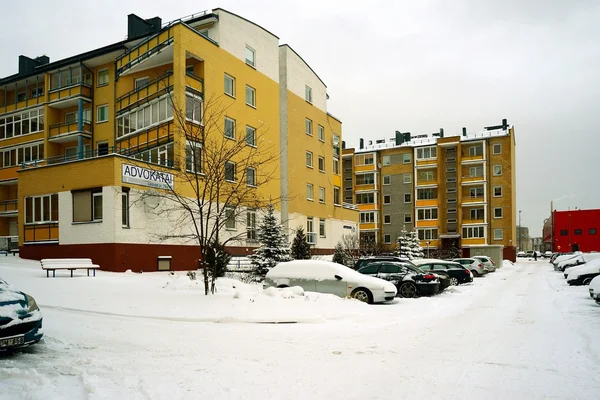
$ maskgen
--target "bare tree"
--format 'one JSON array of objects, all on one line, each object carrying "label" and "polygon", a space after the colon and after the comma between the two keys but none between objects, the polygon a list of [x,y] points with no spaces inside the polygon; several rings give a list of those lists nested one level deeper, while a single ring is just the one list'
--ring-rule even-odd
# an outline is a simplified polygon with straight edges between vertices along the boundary
[{"label": "bare tree", "polygon": [[[198,244],[200,250],[199,259],[206,260],[211,246],[218,245],[224,246],[231,242],[255,238],[251,229],[239,233],[223,235],[227,227],[234,227],[240,221],[245,221],[246,212],[264,208],[267,204],[280,202],[280,198],[274,198],[273,193],[280,193],[272,187],[278,179],[277,170],[280,154],[278,142],[267,138],[268,127],[264,124],[251,128],[256,122],[235,120],[227,117],[230,102],[219,96],[203,101],[196,97],[186,97],[185,107],[173,103],[173,116],[176,127],[174,146],[175,164],[171,172],[174,176],[173,185],[168,189],[143,192],[137,200],[146,201],[154,197],[160,205],[150,210],[156,217],[169,219],[172,231],[153,233],[159,241],[171,240]],[[206,295],[209,290],[214,293],[216,275],[213,270],[215,266],[204,265],[203,274]]]},{"label": "bare tree", "polygon": [[350,267],[354,266],[360,255],[360,243],[359,238],[357,234],[344,234],[341,239],[341,243],[343,247],[344,255],[346,262],[351,263]]}]

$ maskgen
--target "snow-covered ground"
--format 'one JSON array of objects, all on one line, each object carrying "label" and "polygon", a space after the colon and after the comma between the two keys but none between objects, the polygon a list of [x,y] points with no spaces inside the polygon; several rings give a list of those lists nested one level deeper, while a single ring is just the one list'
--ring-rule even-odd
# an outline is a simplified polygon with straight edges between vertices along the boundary
[{"label": "snow-covered ground", "polygon": [[48,280],[36,262],[0,256],[0,277],[35,297],[44,315],[45,341],[15,354],[0,356],[0,399],[380,399],[592,399],[600,397],[600,308],[590,298],[585,287],[569,287],[560,273],[555,272],[546,261],[521,261],[432,298],[399,299],[390,304],[369,306],[353,300],[309,292],[302,296],[264,294],[257,285],[248,285],[229,279],[220,280],[217,295],[204,297],[200,282],[193,282],[184,274],[153,273],[143,274],[101,272],[93,279],[80,270],[73,279],[64,270]]}]

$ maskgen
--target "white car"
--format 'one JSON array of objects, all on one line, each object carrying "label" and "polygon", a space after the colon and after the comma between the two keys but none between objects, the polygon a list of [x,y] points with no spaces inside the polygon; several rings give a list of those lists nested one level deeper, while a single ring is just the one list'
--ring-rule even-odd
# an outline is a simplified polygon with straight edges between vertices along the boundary
[{"label": "white car", "polygon": [[591,282],[590,281],[589,290],[590,296],[594,299],[599,298],[600,300],[600,276],[596,276],[598,277],[593,278]]},{"label": "white car", "polygon": [[569,285],[585,285],[590,284],[593,279],[600,274],[600,259],[596,259],[579,266],[570,268],[565,271],[566,278]]},{"label": "white car", "polygon": [[576,257],[580,255],[578,254],[566,254],[564,255],[563,255],[556,257],[552,263],[553,265],[555,270],[558,270],[558,264],[566,260],[568,260]]},{"label": "white car", "polygon": [[555,269],[560,271],[564,271],[565,273],[565,278],[567,274],[568,275],[567,269],[581,265],[586,263],[582,255],[579,255],[572,258],[565,260],[562,261],[556,265]]},{"label": "white car", "polygon": [[519,257],[525,257],[527,256],[526,252],[522,251],[518,251],[520,252],[517,252],[516,256]]},{"label": "white car", "polygon": [[299,286],[308,291],[333,294],[342,297],[351,297],[364,302],[373,303],[378,303],[390,301],[396,297],[397,289],[393,283],[385,280],[365,275],[343,265],[327,261],[313,260],[296,260],[280,263],[270,270],[266,275],[263,288],[272,287],[277,288]]},{"label": "white car", "polygon": [[487,256],[482,256],[476,255],[478,256],[473,256],[471,257],[480,260],[484,267],[484,268],[490,272],[494,272],[496,270],[496,266],[492,258]]}]

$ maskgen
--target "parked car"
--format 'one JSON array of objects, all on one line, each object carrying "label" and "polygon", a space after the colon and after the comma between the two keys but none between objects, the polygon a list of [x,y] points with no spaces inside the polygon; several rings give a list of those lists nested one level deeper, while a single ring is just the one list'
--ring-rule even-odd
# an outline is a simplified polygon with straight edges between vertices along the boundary
[{"label": "parked car", "polygon": [[474,277],[482,276],[488,274],[489,270],[485,268],[481,260],[474,258],[456,258],[451,260],[459,263],[465,267],[470,270]]},{"label": "parked car", "polygon": [[520,252],[517,252],[516,256],[519,257],[525,257],[527,256],[526,252],[522,251],[518,251]]},{"label": "parked car", "polygon": [[543,253],[542,257],[547,258],[551,258],[553,254],[552,251],[548,250]]},{"label": "parked car", "polygon": [[360,257],[356,262],[353,269],[357,270],[368,264],[372,262],[381,261],[393,261],[404,262],[408,263],[412,265],[411,261],[407,258],[402,256],[369,256],[365,257]]},{"label": "parked car", "polygon": [[464,283],[473,282],[473,274],[466,268],[460,264],[455,262],[433,259],[421,259],[419,260],[413,260],[413,263],[421,270],[425,272],[432,272],[436,273],[441,272],[448,274],[450,277],[450,284],[453,286]]},{"label": "parked car", "polygon": [[574,257],[560,262],[556,265],[555,269],[559,271],[564,271],[565,273],[565,279],[568,274],[569,273],[565,271],[572,267],[578,266],[586,263],[582,255],[579,255]]},{"label": "parked car", "polygon": [[593,279],[600,274],[600,260],[596,259],[588,262],[583,265],[576,267],[569,268],[565,273],[568,273],[567,278],[567,283],[570,285],[586,285],[590,284]]},{"label": "parked car", "polygon": [[558,264],[563,261],[573,258],[577,257],[580,254],[567,253],[569,254],[564,254],[556,257],[555,259],[551,261],[553,265],[555,270],[558,270]]},{"label": "parked car", "polygon": [[280,263],[270,270],[266,275],[263,287],[274,287],[278,288],[295,286],[299,286],[308,291],[333,294],[342,297],[351,297],[364,302],[373,303],[379,303],[393,300],[396,296],[397,292],[396,286],[392,283],[381,279],[361,274],[354,270],[343,265],[331,262],[318,260],[295,260],[287,262]]},{"label": "parked car", "polygon": [[34,298],[27,294],[17,290],[9,285],[0,278],[0,352],[34,344],[40,341],[43,336],[42,329],[42,315]]},{"label": "parked car", "polygon": [[440,282],[437,275],[432,273],[425,273],[417,268],[408,263],[393,261],[377,261],[367,264],[358,270],[359,273],[387,280],[393,282],[396,286],[399,296],[402,297],[412,298],[421,295],[433,295],[440,291]]},{"label": "parked car", "polygon": [[600,296],[600,276],[596,276],[598,277],[593,278],[589,286],[589,292],[590,296],[595,300],[596,296]]},{"label": "parked car", "polygon": [[481,261],[485,269],[486,268],[489,272],[493,272],[496,270],[496,266],[492,258],[487,256],[481,256],[477,255],[472,257]]}]

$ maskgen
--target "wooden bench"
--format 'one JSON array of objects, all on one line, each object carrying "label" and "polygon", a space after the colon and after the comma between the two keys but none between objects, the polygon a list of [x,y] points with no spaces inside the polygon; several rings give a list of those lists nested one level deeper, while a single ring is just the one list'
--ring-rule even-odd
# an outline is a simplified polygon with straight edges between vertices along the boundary
[{"label": "wooden bench", "polygon": [[55,277],[55,270],[70,270],[71,274],[71,277],[73,277],[73,271],[79,269],[87,269],[87,276],[90,276],[90,271],[93,271],[93,276],[95,276],[95,271],[101,266],[93,264],[91,259],[81,258],[66,258],[64,259],[44,259],[40,260],[42,269],[47,271],[47,277],[49,277],[49,272],[52,271],[53,273],[53,277]]}]

